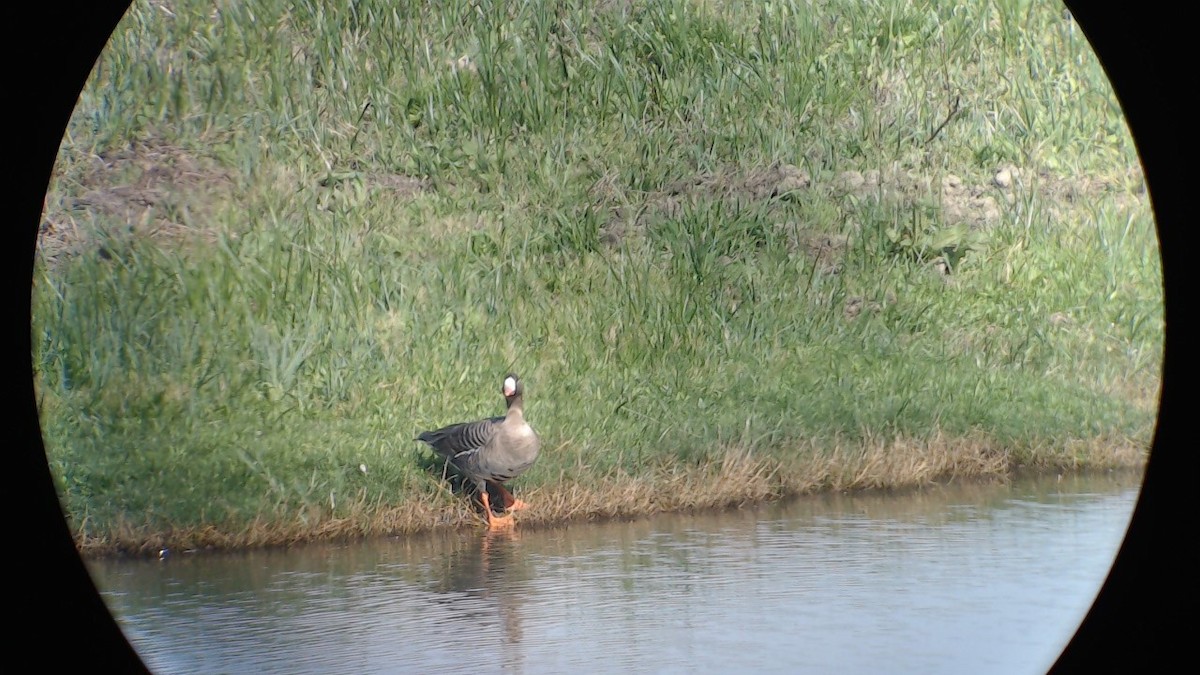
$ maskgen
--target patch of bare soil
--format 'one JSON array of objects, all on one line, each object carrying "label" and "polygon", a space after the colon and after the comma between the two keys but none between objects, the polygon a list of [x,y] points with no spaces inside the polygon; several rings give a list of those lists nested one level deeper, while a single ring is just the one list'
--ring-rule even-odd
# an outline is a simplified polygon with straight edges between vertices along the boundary
[{"label": "patch of bare soil", "polygon": [[46,259],[52,262],[65,255],[75,255],[92,251],[104,257],[110,254],[100,241],[101,235],[143,237],[179,245],[193,241],[214,241],[216,233],[212,218],[215,205],[229,199],[233,184],[231,175],[210,159],[196,156],[175,145],[156,141],[137,141],[125,149],[93,156],[86,164],[68,176],[57,176],[47,197],[46,212],[39,234],[39,246]]},{"label": "patch of bare soil", "polygon": [[724,172],[708,175],[702,175],[672,183],[665,190],[666,196],[679,196],[699,193],[707,195],[729,198],[736,197],[759,200],[783,196],[789,192],[806,188],[811,185],[811,178],[807,171],[789,164],[782,164],[740,173]]},{"label": "patch of bare soil", "polygon": [[869,315],[879,314],[886,307],[897,303],[897,295],[889,289],[881,300],[868,300],[861,296],[851,296],[846,299],[843,308],[843,315],[846,321],[852,321],[865,311]]},{"label": "patch of bare soil", "polygon": [[789,251],[802,250],[823,274],[831,275],[841,273],[843,266],[842,260],[849,241],[848,236],[839,234],[829,234],[808,230],[798,223],[790,222],[786,224],[787,230]]},{"label": "patch of bare soil", "polygon": [[927,196],[936,196],[941,209],[943,219],[947,224],[964,223],[972,227],[983,227],[997,222],[1002,214],[997,197],[1003,198],[994,187],[986,185],[969,185],[956,175],[947,173],[936,186],[932,177],[914,171],[893,169],[884,170],[846,171],[835,176],[826,189],[835,196],[851,195],[862,198],[876,197],[883,201],[894,201],[911,204]]},{"label": "patch of bare soil", "polygon": [[[650,224],[677,216],[682,204],[699,199],[715,199],[743,203],[781,199],[792,193],[810,188],[811,178],[807,171],[790,164],[776,164],[764,168],[741,172],[729,170],[702,174],[673,182],[660,191],[648,194],[640,204],[615,206],[612,210],[613,215],[601,229],[600,240],[609,246],[617,246],[628,237],[640,235]],[[593,186],[591,193],[598,204],[613,203],[621,192],[607,175]]]},{"label": "patch of bare soil", "polygon": [[1037,182],[1042,195],[1056,212],[1061,212],[1064,208],[1078,204],[1093,203],[1101,198],[1111,199],[1115,207],[1121,210],[1128,210],[1142,205],[1146,197],[1146,183],[1140,167],[1135,166],[1128,169],[1123,175],[1112,177],[1082,176],[1063,177],[1054,175],[1046,171],[1042,171],[1037,174]]},{"label": "patch of bare soil", "polygon": [[[43,256],[51,265],[62,257],[90,253],[106,257],[111,256],[104,239],[147,238],[161,244],[173,246],[215,242],[218,230],[217,209],[234,198],[234,176],[211,158],[200,156],[174,144],[152,139],[132,143],[124,149],[93,156],[56,177],[47,196],[45,216],[39,232],[39,246]],[[409,199],[430,189],[429,180],[399,174],[379,172],[366,175],[363,180],[369,187],[388,192],[402,199]]]},{"label": "patch of bare soil", "polygon": [[377,187],[391,192],[396,196],[403,199],[411,198],[430,190],[430,180],[423,178],[419,178],[402,174],[388,173],[378,173],[370,175],[367,181],[368,186]]},{"label": "patch of bare soil", "polygon": [[[599,232],[602,243],[615,248],[628,238],[638,236],[654,223],[677,216],[682,204],[701,199],[747,202],[786,200],[790,195],[813,189],[838,198],[848,196],[909,204],[930,199],[939,205],[943,223],[949,225],[964,224],[973,229],[987,228],[1000,222],[1006,207],[1015,203],[1021,193],[1033,190],[1060,216],[1071,204],[1093,202],[1101,198],[1112,199],[1118,208],[1133,208],[1143,200],[1144,186],[1139,169],[1134,166],[1123,180],[1089,177],[1059,177],[1006,164],[996,167],[987,183],[969,183],[953,173],[935,177],[915,171],[892,167],[862,171],[844,171],[822,182],[814,180],[808,172],[789,163],[742,171],[724,170],[678,180],[632,204],[622,201],[623,194],[611,175],[598,180],[590,192],[597,205],[611,205],[611,216]],[[787,229],[790,247],[803,252],[827,273],[839,272],[841,255],[847,246],[846,237],[815,232],[806,226],[790,221],[782,215],[778,227]]]}]

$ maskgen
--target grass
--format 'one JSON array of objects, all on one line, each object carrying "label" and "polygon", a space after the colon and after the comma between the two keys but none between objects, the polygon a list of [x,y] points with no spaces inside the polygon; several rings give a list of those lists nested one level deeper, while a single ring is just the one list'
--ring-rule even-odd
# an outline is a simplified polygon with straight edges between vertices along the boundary
[{"label": "grass", "polygon": [[528,382],[528,416],[543,437],[543,458],[515,487],[533,502],[526,523],[741,503],[800,491],[909,485],[956,476],[1004,475],[1014,467],[1077,468],[1139,465],[1154,425],[1163,334],[1161,275],[1151,212],[1119,107],[1084,38],[1057,5],[1035,2],[668,2],[648,6],[621,2],[425,3],[134,3],[96,67],[67,131],[49,193],[34,288],[34,370],[49,461],[80,546],[87,551],[183,546],[239,546],[417,530],[471,520],[414,437],[419,430],[499,412],[498,378],[511,367]]}]

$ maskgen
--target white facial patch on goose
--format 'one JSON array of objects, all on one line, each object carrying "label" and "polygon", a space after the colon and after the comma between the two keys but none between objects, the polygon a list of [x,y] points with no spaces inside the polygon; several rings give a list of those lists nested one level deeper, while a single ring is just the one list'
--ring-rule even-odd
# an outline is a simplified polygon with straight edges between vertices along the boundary
[{"label": "white facial patch on goose", "polygon": [[503,387],[505,396],[511,396],[515,394],[516,388],[516,380],[512,377],[508,377],[504,380]]}]

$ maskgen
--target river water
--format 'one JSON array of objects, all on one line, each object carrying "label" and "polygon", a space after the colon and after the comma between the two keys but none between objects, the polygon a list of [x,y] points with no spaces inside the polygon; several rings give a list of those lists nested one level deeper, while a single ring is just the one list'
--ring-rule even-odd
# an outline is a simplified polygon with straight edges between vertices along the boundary
[{"label": "river water", "polygon": [[809,496],[754,508],[647,518],[628,522],[580,523],[490,535],[478,530],[229,554],[174,554],[164,561],[99,559],[88,564],[106,602],[145,664],[159,673],[703,672],[1038,673],[1047,671],[1081,622],[1114,560],[1138,494],[1140,474],[1025,478],[1006,484],[933,486],[910,492]]}]

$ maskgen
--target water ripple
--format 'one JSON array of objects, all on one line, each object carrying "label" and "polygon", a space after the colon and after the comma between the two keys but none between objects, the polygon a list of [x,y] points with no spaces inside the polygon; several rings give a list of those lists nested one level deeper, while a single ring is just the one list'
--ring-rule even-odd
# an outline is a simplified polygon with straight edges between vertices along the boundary
[{"label": "water ripple", "polygon": [[702,515],[672,515],[621,523],[588,524],[489,536],[474,532],[232,555],[178,556],[165,563],[96,561],[91,570],[128,637],[153,669],[161,673],[481,672],[687,672],[833,670],[840,672],[1041,672],[1047,668],[1080,622],[1114,558],[1137,495],[1136,483],[1034,482],[1000,486],[937,487],[908,494],[826,495],[758,508]]}]

